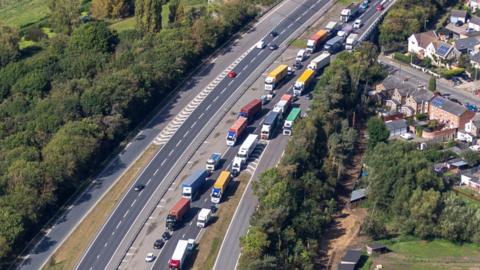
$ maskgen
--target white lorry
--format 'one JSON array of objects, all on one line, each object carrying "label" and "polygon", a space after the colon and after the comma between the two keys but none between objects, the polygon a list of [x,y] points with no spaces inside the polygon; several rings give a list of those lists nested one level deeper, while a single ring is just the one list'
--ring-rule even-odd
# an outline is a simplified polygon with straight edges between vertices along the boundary
[{"label": "white lorry", "polygon": [[233,161],[232,166],[232,170],[231,170],[233,174],[238,175],[246,162],[257,145],[259,140],[258,135],[254,134],[250,134],[245,140],[241,146],[240,147],[238,152]]},{"label": "white lorry", "polygon": [[359,35],[356,33],[352,33],[347,37],[346,42],[345,49],[348,51],[352,51],[356,45],[358,41]]},{"label": "white lorry", "polygon": [[197,222],[197,227],[204,228],[207,226],[210,219],[212,215],[212,213],[211,209],[206,208],[202,208],[199,213],[198,215]]},{"label": "white lorry", "polygon": [[322,52],[322,53],[311,61],[307,67],[309,69],[313,69],[311,70],[317,71],[321,69],[330,63],[330,53],[326,52]]},{"label": "white lorry", "polygon": [[299,50],[296,57],[296,61],[299,62],[303,62],[303,61],[306,57],[306,53],[305,49],[300,49],[302,50]]}]

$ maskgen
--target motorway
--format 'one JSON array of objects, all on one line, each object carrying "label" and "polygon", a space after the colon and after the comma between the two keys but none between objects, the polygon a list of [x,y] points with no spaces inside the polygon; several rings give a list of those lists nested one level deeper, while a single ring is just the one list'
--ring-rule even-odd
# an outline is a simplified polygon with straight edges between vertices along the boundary
[{"label": "motorway", "polygon": [[[245,194],[236,211],[238,212],[233,218],[229,229],[223,240],[222,244],[213,268],[214,270],[235,269],[237,265],[240,255],[240,237],[246,234],[249,226],[249,221],[255,210],[257,199],[254,195],[251,187],[247,187]],[[357,32],[361,34],[381,15],[375,9],[376,1],[373,1],[368,10],[359,17],[363,20],[364,26]],[[275,165],[277,160],[273,159],[268,163],[263,164],[261,163],[258,165],[267,167],[269,165],[271,167]],[[265,170],[262,168],[257,168],[256,173]],[[281,153],[276,153],[279,159]]]},{"label": "motorway", "polygon": [[[153,194],[158,197],[158,190],[166,189],[171,184],[164,180],[170,173],[192,142],[196,140],[197,136],[237,89],[241,86],[253,70],[261,64],[273,51],[267,50],[253,49],[235,68],[237,75],[236,79],[224,78],[195,110],[192,114],[196,117],[189,117],[177,131],[173,137],[163,146],[136,181],[136,184],[143,184],[147,187],[141,192],[129,191],[117,206],[115,210],[89,247],[87,252],[77,266],[77,269],[109,269],[117,267],[117,263],[110,264],[110,260],[117,251],[118,247],[122,244],[124,236],[130,234],[130,228],[136,221],[139,214],[144,211]],[[281,44],[299,27],[307,21],[310,17],[321,9],[329,1],[325,0],[321,1],[307,0],[278,24],[275,29],[279,34],[276,38],[266,37],[265,42]]]}]

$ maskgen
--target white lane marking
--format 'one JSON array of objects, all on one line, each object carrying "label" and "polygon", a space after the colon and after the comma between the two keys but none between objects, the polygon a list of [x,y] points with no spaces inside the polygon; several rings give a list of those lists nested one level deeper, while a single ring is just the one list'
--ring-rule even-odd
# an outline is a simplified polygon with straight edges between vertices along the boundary
[{"label": "white lane marking", "polygon": [[[119,221],[118,225],[117,223],[116,229],[118,229],[121,224],[121,221]],[[128,209],[124,216],[125,217],[128,212]]]},{"label": "white lane marking", "polygon": [[176,145],[176,147],[178,147],[182,141],[183,140],[179,140]]},{"label": "white lane marking", "polygon": [[186,234],[185,232],[182,236],[182,238],[184,238]]},{"label": "white lane marking", "polygon": [[162,161],[161,166],[163,166],[166,161],[166,159]]},{"label": "white lane marking", "polygon": [[115,234],[114,230],[111,235],[113,236]]},{"label": "white lane marking", "polygon": [[136,203],[136,199],[132,202],[131,207],[134,207],[132,206]]},{"label": "white lane marking", "polygon": [[211,106],[211,104],[209,104],[205,110],[209,110]]},{"label": "white lane marking", "polygon": [[205,198],[204,202],[207,202],[208,198]]},{"label": "white lane marking", "polygon": [[100,255],[97,255],[96,258],[99,259],[100,257]]},{"label": "white lane marking", "polygon": [[247,65],[243,67],[242,70],[242,71],[246,69],[248,66],[249,65]]},{"label": "white lane marking", "polygon": [[130,142],[126,145],[125,149],[127,149],[131,144],[131,142]]},{"label": "white lane marking", "polygon": [[214,103],[217,99],[218,101],[219,96],[216,96],[213,101]]},{"label": "white lane marking", "polygon": [[147,181],[146,185],[148,185],[151,181],[152,179],[151,178]]},{"label": "white lane marking", "polygon": [[[201,118],[204,116],[204,112],[202,112],[199,116],[198,118],[200,119]],[[218,96],[217,95],[217,97],[218,97]]]},{"label": "white lane marking", "polygon": [[108,245],[107,241],[104,245],[104,247],[107,247]]},{"label": "white lane marking", "polygon": [[226,88],[224,88],[221,92],[222,95],[226,90]]},{"label": "white lane marking", "polygon": [[189,131],[188,129],[184,134],[183,137],[184,138],[188,135]]},{"label": "white lane marking", "polygon": [[196,121],[192,124],[191,128],[193,128],[197,123],[197,121]]},{"label": "white lane marking", "polygon": [[157,169],[154,173],[153,175],[156,175],[158,173],[159,169]]},{"label": "white lane marking", "polygon": [[193,223],[193,221],[191,221],[189,225],[191,226]]},{"label": "white lane marking", "polygon": [[171,156],[174,151],[174,149],[173,149],[169,152],[169,156]]},{"label": "white lane marking", "polygon": [[231,81],[226,85],[230,86],[233,82],[234,81]]},{"label": "white lane marking", "polygon": [[302,17],[297,17],[295,20],[295,22],[298,22],[301,18]]}]

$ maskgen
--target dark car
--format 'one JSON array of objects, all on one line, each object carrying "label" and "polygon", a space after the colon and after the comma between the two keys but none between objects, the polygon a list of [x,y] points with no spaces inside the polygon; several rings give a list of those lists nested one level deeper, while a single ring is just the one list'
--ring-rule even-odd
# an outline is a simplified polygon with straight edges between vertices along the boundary
[{"label": "dark car", "polygon": [[271,37],[275,37],[279,35],[278,34],[276,31],[271,31],[270,34]]},{"label": "dark car", "polygon": [[153,245],[154,249],[160,249],[164,246],[165,242],[163,239],[159,239],[155,241]]},{"label": "dark car", "polygon": [[217,211],[217,206],[214,204],[213,203],[210,207],[211,212],[214,213]]},{"label": "dark car", "polygon": [[308,100],[312,100],[313,98],[313,94],[312,93],[308,93],[306,96],[307,101]]},{"label": "dark car", "polygon": [[303,66],[300,62],[296,62],[293,66],[295,70],[300,70]]},{"label": "dark car", "polygon": [[138,191],[137,192],[142,190],[146,187],[144,185],[140,184],[138,186],[137,184],[134,188],[134,191]]},{"label": "dark car", "polygon": [[269,47],[270,50],[274,50],[278,49],[278,46],[275,44],[270,44]]},{"label": "dark car", "polygon": [[168,241],[166,240],[170,239],[171,235],[170,233],[166,231],[166,233],[165,231],[162,235],[162,238],[164,241]]}]

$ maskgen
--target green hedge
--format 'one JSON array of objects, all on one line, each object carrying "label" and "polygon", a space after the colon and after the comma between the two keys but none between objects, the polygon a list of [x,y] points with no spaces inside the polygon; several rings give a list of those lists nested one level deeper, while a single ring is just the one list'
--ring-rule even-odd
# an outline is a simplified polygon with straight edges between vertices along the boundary
[{"label": "green hedge", "polygon": [[395,52],[393,55],[393,57],[394,59],[402,62],[408,64],[410,64],[411,58],[409,55],[406,55],[399,52]]},{"label": "green hedge", "polygon": [[455,76],[457,76],[465,72],[465,69],[463,68],[456,68],[454,69],[440,69],[439,72],[441,76],[447,79],[449,79]]}]

